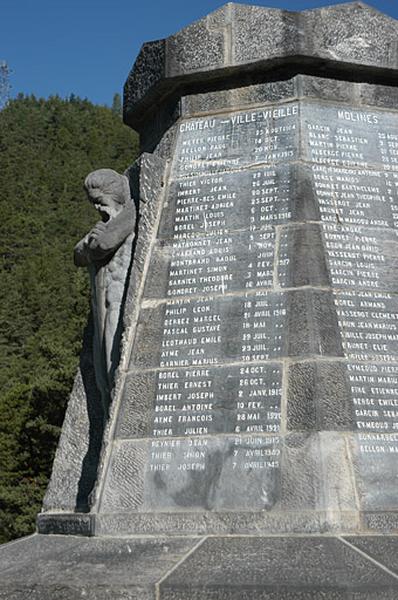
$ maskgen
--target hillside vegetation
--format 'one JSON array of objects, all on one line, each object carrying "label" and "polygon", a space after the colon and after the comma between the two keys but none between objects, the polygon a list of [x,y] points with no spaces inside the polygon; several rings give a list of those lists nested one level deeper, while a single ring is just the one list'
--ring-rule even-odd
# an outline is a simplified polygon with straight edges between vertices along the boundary
[{"label": "hillside vegetation", "polygon": [[83,330],[87,317],[89,302],[88,278],[84,269],[75,269],[72,258],[74,245],[99,218],[86,199],[82,186],[85,176],[96,168],[109,167],[122,172],[137,155],[137,135],[123,125],[117,112],[74,97],[65,100],[55,97],[46,100],[20,96],[0,112],[0,207],[1,223],[0,248],[0,543],[32,532],[49,476],[66,404],[77,366]]}]

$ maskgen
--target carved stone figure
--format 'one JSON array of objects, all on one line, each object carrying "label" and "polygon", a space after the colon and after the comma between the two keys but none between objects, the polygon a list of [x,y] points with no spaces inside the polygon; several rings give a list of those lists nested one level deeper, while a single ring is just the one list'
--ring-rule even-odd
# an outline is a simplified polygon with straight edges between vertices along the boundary
[{"label": "carved stone figure", "polygon": [[128,178],[110,169],[101,169],[88,174],[84,185],[89,199],[101,216],[101,219],[74,248],[74,261],[77,267],[88,267],[90,274],[92,290],[92,305],[95,326],[93,355],[97,385],[105,402],[109,402],[109,394],[113,384],[114,373],[118,363],[119,357],[122,311],[126,282],[130,266],[136,219],[136,212],[134,202],[131,197]]}]

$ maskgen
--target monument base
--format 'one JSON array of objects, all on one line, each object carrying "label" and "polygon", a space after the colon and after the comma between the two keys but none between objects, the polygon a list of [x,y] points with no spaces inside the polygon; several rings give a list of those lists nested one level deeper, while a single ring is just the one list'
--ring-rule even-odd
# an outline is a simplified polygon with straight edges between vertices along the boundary
[{"label": "monument base", "polygon": [[398,597],[398,536],[387,535],[383,536],[218,536],[87,538],[71,536],[50,536],[37,534],[5,545],[0,548],[0,600],[7,600],[111,600],[282,600],[299,599],[354,600],[361,599],[393,600]]}]

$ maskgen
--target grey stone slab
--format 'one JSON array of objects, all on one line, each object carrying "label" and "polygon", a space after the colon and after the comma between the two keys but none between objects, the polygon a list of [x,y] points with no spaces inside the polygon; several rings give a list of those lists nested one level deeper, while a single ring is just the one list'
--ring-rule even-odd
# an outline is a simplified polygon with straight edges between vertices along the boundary
[{"label": "grey stone slab", "polygon": [[[345,356],[352,361],[374,361],[395,362],[398,349],[398,336],[396,332],[397,296],[388,292],[367,290],[359,291],[344,290],[333,292],[339,331],[341,336],[341,341]],[[395,372],[395,366],[391,372]]]},{"label": "grey stone slab", "polygon": [[[347,376],[352,403],[353,414],[356,429],[361,432],[372,434],[380,432],[382,434],[395,434],[398,428],[397,393],[396,387],[398,371],[398,365],[374,363],[363,363],[347,362]],[[393,435],[390,441],[394,441]],[[388,451],[393,452],[393,448]]]},{"label": "grey stone slab", "polygon": [[156,511],[175,512],[187,510],[205,511],[214,510],[270,510],[278,500],[280,443],[277,436],[254,437],[236,434],[224,437],[206,437],[204,428],[196,427],[187,433],[185,438],[162,438],[143,441],[127,441],[119,442],[114,452],[108,474],[101,505],[101,512],[140,511]]},{"label": "grey stone slab", "polygon": [[230,520],[229,511],[258,510],[275,511],[277,516],[285,510],[288,523],[289,513],[296,511],[330,511],[329,523],[338,522],[342,519],[341,512],[353,513],[358,509],[346,449],[345,438],[336,433],[308,434],[297,433],[286,436],[241,433],[237,426],[234,433],[224,436],[208,436],[205,426],[186,429],[184,438],[160,437],[142,441],[120,440],[114,450],[99,511],[103,514],[122,512],[183,512],[189,510],[199,512],[225,512],[225,519]]},{"label": "grey stone slab", "polygon": [[398,576],[398,536],[361,536],[349,537],[343,536],[347,541],[373,559],[393,572]]},{"label": "grey stone slab", "polygon": [[217,173],[217,175],[193,177],[172,182],[163,212],[158,236],[162,239],[172,238],[177,239],[193,238],[199,235],[210,235],[221,231],[225,233],[240,230],[256,231],[291,222],[309,220],[319,220],[320,214],[318,203],[312,188],[311,175],[308,169],[298,164],[285,164],[229,173]]},{"label": "grey stone slab", "polygon": [[71,550],[81,539],[70,536],[66,536],[62,538],[44,536],[35,534],[0,546],[0,560],[2,577],[1,581],[13,581],[16,572],[20,570],[25,571],[26,580],[31,581],[36,575],[34,567],[31,563],[37,564],[44,563],[50,559],[57,560],[62,554]]},{"label": "grey stone slab", "polygon": [[398,450],[398,434],[389,432],[388,422],[374,420],[364,417],[366,429],[352,437],[351,444],[355,477],[360,506],[363,511],[370,512],[382,512],[391,513],[396,510],[396,502],[398,470],[397,454]]},{"label": "grey stone slab", "polygon": [[395,511],[387,511],[377,512],[367,511],[362,513],[362,529],[366,531],[382,533],[383,534],[398,534],[398,513]]},{"label": "grey stone slab", "polygon": [[281,505],[283,510],[293,511],[300,507],[305,510],[323,510],[330,511],[329,523],[338,523],[343,511],[353,512],[357,510],[354,484],[351,475],[351,465],[347,455],[345,437],[335,432],[323,432],[318,435],[301,433],[292,433],[286,436],[282,452],[281,477]]},{"label": "grey stone slab", "polygon": [[289,301],[287,313],[288,317],[289,337],[289,356],[294,357],[314,355],[323,356],[333,356],[338,357],[343,355],[342,341],[336,316],[336,309],[332,295],[328,291],[308,290],[300,290],[288,293]]},{"label": "grey stone slab", "polygon": [[156,111],[152,112],[150,120],[147,121],[144,129],[140,128],[140,152],[155,153],[165,159],[168,159],[173,149],[173,128],[181,115],[181,103],[180,99],[173,96],[167,101],[156,107]]},{"label": "grey stone slab", "polygon": [[306,74],[298,74],[293,77],[277,81],[272,81],[247,85],[238,84],[235,88],[210,91],[202,93],[194,93],[181,97],[182,107],[182,116],[186,117],[223,110],[241,108],[251,105],[280,101],[297,98],[313,98],[319,100],[334,101],[365,106],[395,109],[398,101],[398,91],[394,85],[382,85],[374,83],[363,83]]},{"label": "grey stone slab", "polygon": [[360,97],[363,104],[373,105],[381,107],[396,109],[398,98],[398,89],[392,85],[375,85],[363,83],[360,86]]},{"label": "grey stone slab", "polygon": [[[173,367],[202,366],[242,360],[271,360],[282,355],[286,348],[282,330],[285,319],[287,296],[278,293],[258,292],[255,296],[248,298],[237,296],[209,296],[201,298],[174,300],[158,305],[155,309],[147,308],[141,311],[136,340],[129,369],[147,367]],[[213,331],[203,332],[197,328],[203,325],[215,326]],[[244,330],[255,329],[256,337],[248,338]],[[178,326],[179,331],[173,331]]]},{"label": "grey stone slab", "polygon": [[42,600],[89,598],[91,600],[115,599],[120,600],[153,600],[155,596],[155,585],[198,541],[192,538],[154,539],[95,539],[85,540],[72,537],[56,536],[36,536],[0,548],[0,562],[2,574],[0,585],[0,597],[9,600],[21,600],[27,598]]},{"label": "grey stone slab", "polygon": [[363,2],[349,2],[343,4],[302,12],[302,23],[306,29],[307,52],[330,58],[337,61],[384,67],[395,67],[394,42],[398,29],[398,25],[396,21],[376,10]]},{"label": "grey stone slab", "polygon": [[124,86],[124,118],[128,121],[130,111],[134,109],[135,105],[153,88],[165,78],[165,70],[166,44],[165,40],[156,40],[158,41],[148,42],[143,45]]},{"label": "grey stone slab", "polygon": [[[295,13],[270,8],[266,8],[241,4],[233,4],[233,59],[235,64],[239,64],[289,55],[297,54],[300,42],[300,31]],[[273,35],[269,35],[272,30]]]},{"label": "grey stone slab", "polygon": [[387,228],[369,228],[326,224],[320,229],[322,240],[319,244],[323,250],[323,254],[327,266],[328,278],[331,286],[338,289],[348,288],[361,290],[365,289],[373,290],[376,298],[378,292],[396,292],[398,288],[398,279],[396,274],[398,259],[398,239],[394,230]]},{"label": "grey stone slab", "polygon": [[75,513],[54,513],[50,512],[43,512],[38,514],[37,519],[37,529],[40,534],[74,535],[78,535],[90,537],[90,536],[94,535],[94,527],[95,517],[93,514]]},{"label": "grey stone slab", "polygon": [[298,122],[299,106],[297,102],[288,103],[249,110],[184,120],[180,125],[175,154],[173,172],[176,177],[185,177],[232,170],[262,163],[279,163],[294,159],[298,154]]},{"label": "grey stone slab", "polygon": [[322,232],[320,226],[313,224],[291,227],[287,227],[282,230],[280,236],[278,275],[278,279],[281,287],[299,287],[306,286],[325,287],[330,285],[329,272],[325,254],[324,242],[322,238]]},{"label": "grey stone slab", "polygon": [[292,99],[297,95],[296,87],[297,77],[281,81],[272,81],[264,83],[240,86],[235,88],[188,95],[182,97],[182,116],[187,117],[197,114],[204,113],[208,113],[213,111],[229,109],[233,110],[240,107],[283,100]]},{"label": "grey stone slab", "polygon": [[[320,220],[326,224],[348,227],[379,228],[396,228],[396,204],[394,194],[396,174],[386,170],[374,168],[370,169],[360,169],[335,166],[314,164],[308,171],[308,176],[311,182],[309,186],[319,207]],[[366,145],[370,143],[370,136],[359,138],[349,133],[336,133],[329,141],[323,143],[331,148],[349,147],[352,141],[359,139],[363,140]],[[393,140],[384,142],[393,146]],[[311,133],[314,137],[319,134],[315,132]],[[360,147],[353,142],[352,146]],[[321,136],[330,134],[319,133]]]},{"label": "grey stone slab", "polygon": [[[312,354],[341,357],[343,353],[334,300],[330,293],[322,291],[300,290],[287,292],[258,292],[241,296],[219,296],[176,300],[143,309],[140,314],[135,342],[129,368],[202,366],[237,361],[258,361],[271,360],[285,356],[306,356]],[[196,332],[196,327],[204,324],[216,325],[216,330],[205,334]]]},{"label": "grey stone slab", "polygon": [[288,428],[294,430],[342,430],[359,431],[364,434],[375,435],[393,434],[390,441],[394,441],[398,418],[396,388],[398,366],[390,364],[385,365],[376,363],[311,361],[290,364],[288,379],[287,418]]},{"label": "grey stone slab", "polygon": [[339,533],[343,530],[352,534],[360,531],[360,523],[358,511],[324,511],[320,510],[304,511],[258,511],[254,512],[233,510],[235,511],[216,512],[212,511],[203,512],[195,511],[126,513],[128,512],[99,513],[96,518],[96,532],[102,536],[127,535],[153,535],[154,531],[158,535],[176,536],[187,535],[247,535],[302,534]]},{"label": "grey stone slab", "polygon": [[79,510],[86,511],[89,504],[89,495],[93,488],[95,481],[102,439],[104,415],[102,402],[95,380],[92,351],[93,337],[92,314],[85,331],[79,369],[72,390],[65,416],[61,435],[55,456],[51,478],[43,502],[43,511],[58,510],[74,511]]},{"label": "grey stone slab", "polygon": [[359,83],[341,80],[341,81],[330,78],[312,75],[297,75],[297,84],[300,90],[300,96],[304,98],[311,97],[315,98],[318,100],[336,101],[350,103],[356,103],[360,87]]},{"label": "grey stone slab", "polygon": [[270,599],[274,600],[322,598],[334,600],[374,599],[378,598],[393,599],[398,590],[398,580],[384,571],[339,540],[331,538],[251,538],[225,538],[208,539],[160,584],[160,596],[162,600],[223,599]]},{"label": "grey stone slab", "polygon": [[184,435],[186,427],[195,422],[205,425],[209,433],[233,433],[237,426],[243,434],[251,429],[263,433],[278,433],[280,428],[281,409],[282,377],[281,365],[274,363],[266,364],[213,368],[202,368],[150,371],[129,374],[124,391],[116,436],[122,438],[153,436],[165,430],[179,436]]},{"label": "grey stone slab", "polygon": [[387,143],[387,135],[393,136],[394,141],[397,134],[397,118],[394,112],[381,111],[373,108],[368,109],[361,107],[338,105],[328,105],[317,102],[312,103],[306,102],[301,105],[301,123],[304,146],[304,153],[307,159],[315,163],[348,168],[362,168],[366,171],[369,167],[381,169],[396,164],[397,158],[394,153],[389,151],[389,147]]},{"label": "grey stone slab", "polygon": [[[270,228],[265,232],[237,232],[215,236],[205,236],[158,243],[153,255],[144,293],[145,298],[175,298],[213,293],[243,292],[248,289],[273,288],[274,268],[274,258],[276,238],[274,229]],[[210,218],[214,215],[219,220],[221,211],[207,213]]]},{"label": "grey stone slab", "polygon": [[170,78],[193,72],[206,71],[222,67],[226,61],[226,45],[225,41],[226,31],[223,26],[225,26],[225,14],[228,10],[228,7],[223,7],[214,13],[209,15],[203,19],[189,25],[176,34],[167,38],[166,42],[167,52],[167,74]]},{"label": "grey stone slab", "polygon": [[310,361],[301,363],[294,363],[289,366],[288,381],[287,416],[287,426],[289,430],[351,430],[355,429],[354,410],[346,364],[338,362],[326,362]]}]

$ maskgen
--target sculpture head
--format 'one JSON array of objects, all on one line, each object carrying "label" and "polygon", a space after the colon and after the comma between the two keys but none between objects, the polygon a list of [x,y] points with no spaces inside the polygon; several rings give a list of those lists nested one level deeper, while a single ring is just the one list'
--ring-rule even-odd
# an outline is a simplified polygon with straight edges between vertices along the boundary
[{"label": "sculpture head", "polygon": [[111,169],[100,169],[90,173],[86,178],[84,184],[89,199],[100,214],[103,221],[105,222],[114,217],[121,211],[126,202],[130,201],[130,189],[128,180],[126,176],[122,175]]}]

